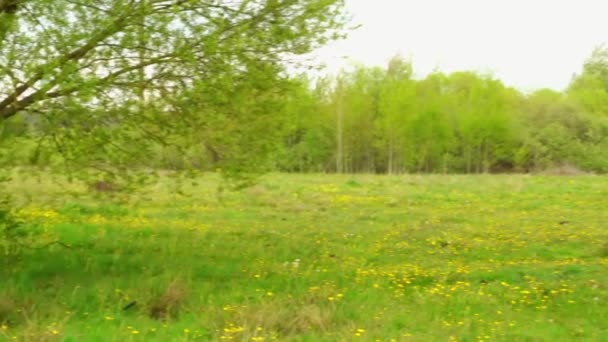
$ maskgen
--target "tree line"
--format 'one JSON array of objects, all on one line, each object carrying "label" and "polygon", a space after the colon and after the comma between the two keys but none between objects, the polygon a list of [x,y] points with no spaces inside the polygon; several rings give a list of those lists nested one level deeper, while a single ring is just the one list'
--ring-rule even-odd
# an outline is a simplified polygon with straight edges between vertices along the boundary
[{"label": "tree line", "polygon": [[467,71],[450,73],[435,72],[422,79],[415,78],[412,63],[399,57],[393,58],[386,68],[358,66],[350,71],[344,71],[333,77],[320,79],[313,84],[304,78],[300,80],[301,86],[289,99],[285,114],[288,118],[281,147],[282,153],[276,164],[279,170],[298,172],[397,173],[415,172],[434,173],[533,172],[566,165],[593,172],[608,172],[608,49],[600,46],[584,64],[580,74],[574,76],[569,86],[562,92],[545,89],[526,94],[507,86],[492,76]]}]

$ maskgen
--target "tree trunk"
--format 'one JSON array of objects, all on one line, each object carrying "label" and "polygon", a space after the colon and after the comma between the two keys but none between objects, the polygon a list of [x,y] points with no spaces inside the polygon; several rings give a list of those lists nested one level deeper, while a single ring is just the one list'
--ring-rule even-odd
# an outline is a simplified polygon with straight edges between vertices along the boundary
[{"label": "tree trunk", "polygon": [[341,87],[339,84],[338,88],[338,92],[336,118],[337,122],[336,141],[337,146],[336,155],[336,173],[344,173],[344,161],[343,122],[343,96]]}]

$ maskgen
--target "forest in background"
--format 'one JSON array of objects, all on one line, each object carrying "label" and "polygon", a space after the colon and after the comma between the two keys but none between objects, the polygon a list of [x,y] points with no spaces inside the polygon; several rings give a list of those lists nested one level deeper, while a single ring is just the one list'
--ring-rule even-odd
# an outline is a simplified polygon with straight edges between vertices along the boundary
[{"label": "forest in background", "polygon": [[[140,166],[174,170],[193,168],[206,171],[221,169],[224,156],[229,155],[231,160],[237,160],[250,149],[265,159],[253,159],[252,163],[263,164],[264,171],[350,173],[472,173],[533,172],[564,166],[597,173],[608,172],[608,47],[602,46],[596,49],[584,64],[581,72],[573,77],[569,86],[562,92],[544,89],[527,94],[507,86],[492,76],[470,71],[449,73],[435,72],[417,79],[411,62],[398,56],[393,58],[385,68],[358,66],[338,74],[311,80],[305,75],[290,78],[281,85],[285,90],[270,100],[265,94],[260,101],[264,106],[249,105],[259,102],[255,92],[247,89],[237,96],[231,96],[230,101],[241,110],[254,107],[256,111],[232,121],[209,116],[196,142],[186,141],[180,145],[153,144],[143,159],[132,162]],[[0,163],[5,166],[28,165],[46,166],[63,160],[54,149],[45,155],[41,137],[48,133],[34,116],[24,112],[4,122],[0,135]]]},{"label": "forest in background", "polygon": [[303,172],[392,173],[420,172],[441,173],[532,172],[566,165],[598,173],[608,171],[608,49],[600,46],[586,61],[580,74],[574,76],[570,85],[562,92],[544,89],[527,94],[506,86],[498,79],[474,72],[433,73],[422,79],[415,79],[412,63],[399,57],[393,58],[386,69],[360,66],[331,78],[323,79],[311,86],[305,79],[289,101],[286,111],[288,124],[285,128],[282,154],[277,163],[280,170]]}]

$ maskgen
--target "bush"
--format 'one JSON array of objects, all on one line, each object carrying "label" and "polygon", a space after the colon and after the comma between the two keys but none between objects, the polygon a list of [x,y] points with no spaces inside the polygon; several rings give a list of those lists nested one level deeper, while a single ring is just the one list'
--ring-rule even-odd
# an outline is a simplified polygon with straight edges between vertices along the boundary
[{"label": "bush", "polygon": [[14,214],[14,210],[10,207],[9,202],[6,200],[0,203],[0,247],[3,251],[4,255],[13,255],[18,253],[23,243],[23,240],[28,236],[24,226],[24,222],[17,218],[18,217]]}]

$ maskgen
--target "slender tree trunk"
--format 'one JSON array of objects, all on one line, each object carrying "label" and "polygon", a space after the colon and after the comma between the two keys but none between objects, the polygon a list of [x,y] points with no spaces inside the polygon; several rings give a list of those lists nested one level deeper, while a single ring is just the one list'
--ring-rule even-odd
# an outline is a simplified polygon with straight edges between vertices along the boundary
[{"label": "slender tree trunk", "polygon": [[[145,25],[145,17],[144,13],[146,10],[147,2],[146,0],[142,0],[140,4],[141,16],[139,21],[138,34],[138,41],[140,48],[138,51],[138,56],[140,63],[144,63],[146,55],[144,47],[146,46]],[[146,78],[145,73],[145,68],[141,68],[138,70],[139,86],[137,90],[141,108],[142,114],[146,112],[146,86],[145,82]]]},{"label": "slender tree trunk", "polygon": [[342,87],[339,83],[338,88],[338,94],[336,112],[336,123],[337,127],[336,134],[336,173],[344,173],[344,152],[343,129],[343,93]]},{"label": "slender tree trunk", "polygon": [[479,145],[476,150],[477,150],[476,157],[476,173],[479,174],[482,172],[482,158],[483,160],[482,153],[482,149],[481,145]]},{"label": "slender tree trunk", "polygon": [[467,174],[473,173],[472,172],[472,148],[469,144],[465,149]]},{"label": "slender tree trunk", "polygon": [[483,168],[483,172],[485,173],[489,173],[490,165],[488,154],[488,150],[487,145],[485,142],[482,145],[482,152]]},{"label": "slender tree trunk", "polygon": [[388,155],[387,157],[388,161],[387,170],[388,170],[388,174],[393,174],[394,168],[394,144],[392,131],[390,131],[389,135],[388,152],[387,150]]}]

